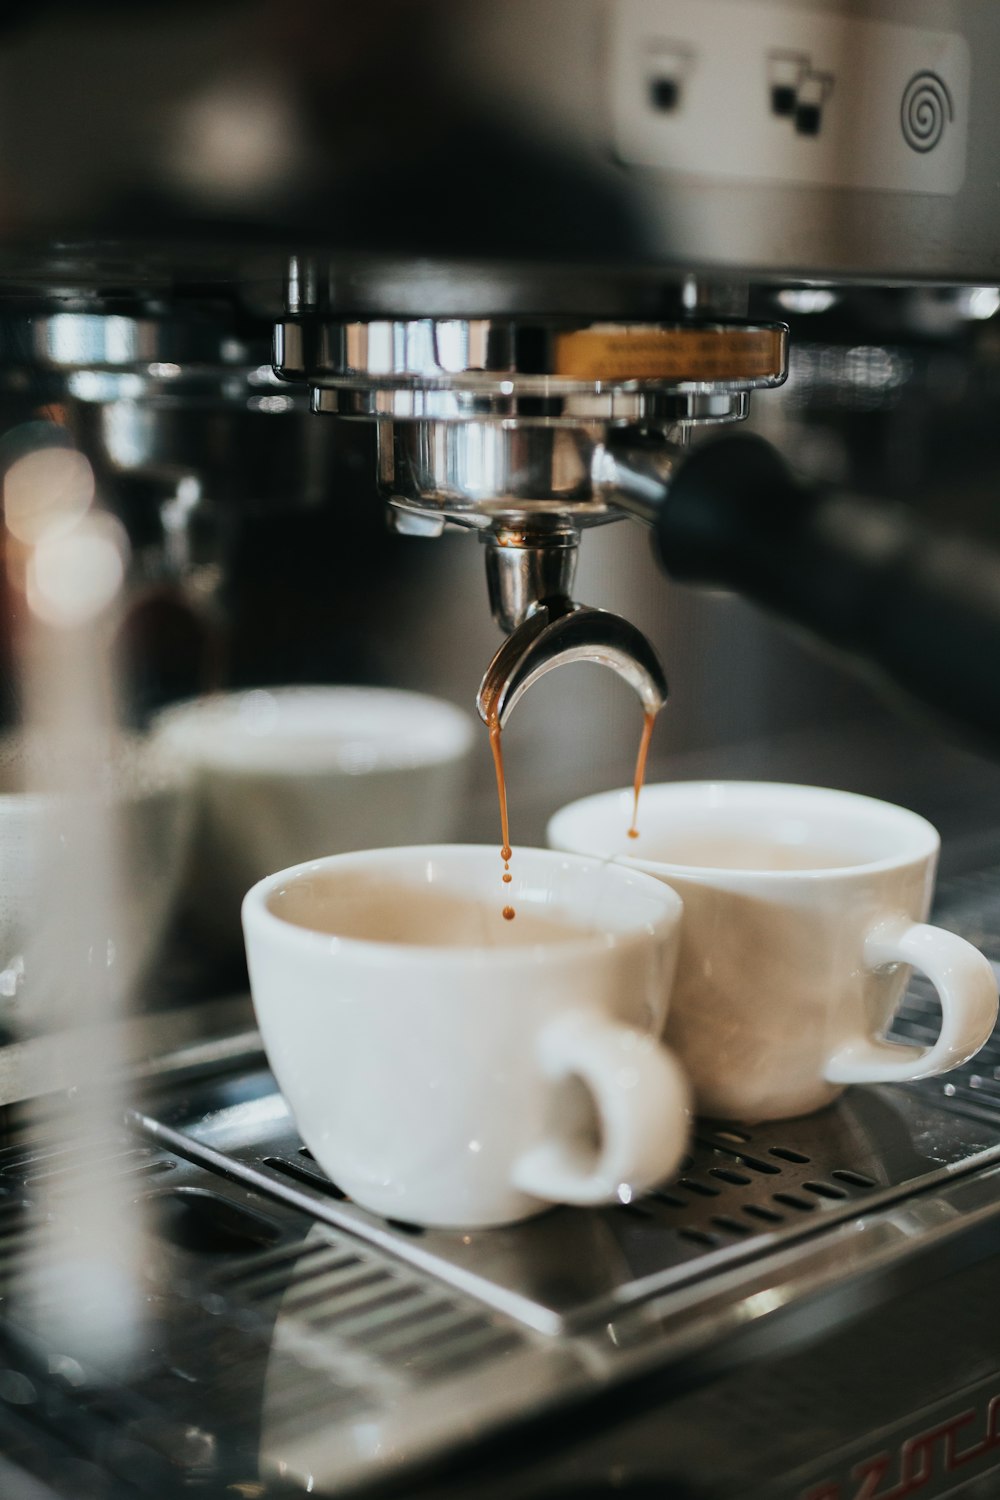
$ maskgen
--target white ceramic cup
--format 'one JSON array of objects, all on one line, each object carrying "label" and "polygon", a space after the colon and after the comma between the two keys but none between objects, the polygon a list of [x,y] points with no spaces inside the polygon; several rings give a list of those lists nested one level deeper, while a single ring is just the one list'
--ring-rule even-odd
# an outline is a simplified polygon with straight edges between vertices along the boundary
[{"label": "white ceramic cup", "polygon": [[[688,1071],[701,1113],[750,1121],[804,1114],[832,1101],[847,1084],[912,1080],[944,1072],[971,1057],[989,1037],[997,1017],[997,982],[986,958],[962,938],[927,923],[940,838],[933,826],[915,813],[871,798],[821,788],[763,783],[694,782],[647,786],[641,794],[638,840],[629,839],[632,789],[589,797],[559,810],[548,825],[548,842],[555,848],[605,857],[665,880],[684,900],[681,952],[665,1035]],[[939,994],[943,1016],[939,1037],[926,1049],[883,1040],[913,966],[926,974]]]},{"label": "white ceramic cup", "polygon": [[218,949],[239,948],[239,904],[248,888],[269,872],[322,855],[360,848],[449,839],[462,826],[468,757],[476,734],[472,718],[450,703],[421,694],[373,687],[291,686],[205,696],[167,709],[154,721],[153,740],[194,774],[195,829],[186,878],[186,911],[200,936]]},{"label": "white ceramic cup", "polygon": [[[343,854],[272,875],[249,891],[242,908],[252,996],[267,1056],[304,1141],[333,1181],[358,1203],[378,1214],[421,1224],[473,1227],[517,1221],[555,1202],[594,1204],[648,1188],[674,1171],[687,1142],[688,1092],[682,1074],[659,1040],[676,956],[681,903],[661,882],[589,859],[519,848],[511,863],[512,883],[503,886],[497,849],[472,846],[429,846]],[[501,916],[508,901],[517,911],[513,922]]]},{"label": "white ceramic cup", "polygon": [[[0,1021],[30,1030],[39,1025],[73,1024],[75,996],[66,993],[66,971],[97,964],[112,969],[119,994],[133,992],[155,964],[178,894],[191,823],[189,779],[184,769],[139,735],[122,735],[110,753],[99,752],[89,775],[81,773],[79,751],[73,753],[72,783],[85,782],[94,792],[91,800],[37,789],[66,781],[61,762],[69,752],[58,752],[46,740],[13,732],[0,736]],[[66,928],[67,912],[52,899],[51,878],[57,861],[64,873],[68,859],[85,879],[93,853],[86,841],[95,817],[107,822],[110,858],[114,863],[105,912],[93,912],[100,928]]]}]

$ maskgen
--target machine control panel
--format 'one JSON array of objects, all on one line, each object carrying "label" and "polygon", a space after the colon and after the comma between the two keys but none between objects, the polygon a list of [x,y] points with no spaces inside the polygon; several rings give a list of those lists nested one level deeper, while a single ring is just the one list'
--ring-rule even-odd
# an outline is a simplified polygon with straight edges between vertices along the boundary
[{"label": "machine control panel", "polygon": [[942,195],[958,193],[965,175],[971,80],[970,48],[962,35],[765,0],[617,0],[610,8],[612,113],[615,149],[622,160],[707,178],[781,182]]}]

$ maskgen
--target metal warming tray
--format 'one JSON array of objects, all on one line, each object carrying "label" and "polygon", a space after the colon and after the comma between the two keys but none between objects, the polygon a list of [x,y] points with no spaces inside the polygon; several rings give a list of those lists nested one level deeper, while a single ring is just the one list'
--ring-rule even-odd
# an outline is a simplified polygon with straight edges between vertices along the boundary
[{"label": "metal warming tray", "polygon": [[[608,1418],[615,1392],[673,1379],[675,1389],[815,1336],[939,1270],[970,1263],[1000,1246],[1000,1036],[961,1071],[919,1084],[851,1090],[831,1109],[807,1119],[751,1128],[702,1120],[678,1180],[639,1200],[596,1211],[557,1209],[521,1226],[462,1234],[378,1219],[350,1203],[304,1150],[252,1035],[210,1059],[180,1050],[171,1070],[153,1076],[119,1139],[39,1145],[39,1103],[10,1117],[0,1160],[0,1273],[10,1315],[0,1331],[0,1412],[7,1456],[30,1472],[59,1474],[73,1497],[190,1493],[255,1497],[294,1491],[423,1493],[444,1454],[452,1465],[490,1439],[562,1415],[584,1427]],[[18,1287],[44,1274],[32,1259],[33,1216],[42,1186],[47,1212],[58,1212],[59,1185],[96,1152],[109,1154],[148,1211],[146,1352],[129,1380],[113,1383],[42,1344],[18,1315]],[[999,870],[942,884],[936,916],[1000,959]],[[916,1040],[934,1028],[936,1003],[927,985],[915,980],[896,1032]]]}]

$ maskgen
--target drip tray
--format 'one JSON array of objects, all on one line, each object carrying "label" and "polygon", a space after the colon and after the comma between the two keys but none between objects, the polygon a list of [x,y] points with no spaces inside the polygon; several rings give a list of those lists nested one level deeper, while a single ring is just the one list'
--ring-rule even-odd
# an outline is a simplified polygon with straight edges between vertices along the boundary
[{"label": "drip tray", "polygon": [[263,1067],[138,1117],[142,1128],[163,1146],[358,1237],[543,1334],[566,1333],[607,1321],[637,1302],[712,1280],[725,1269],[810,1239],[955,1179],[955,1175],[1000,1162],[1000,1115],[957,1113],[936,1086],[851,1089],[833,1107],[807,1118],[750,1128],[700,1121],[692,1150],[677,1179],[638,1200],[595,1210],[559,1208],[516,1226],[467,1232],[434,1230],[376,1217],[350,1202],[304,1149],[271,1075]]},{"label": "drip tray", "polygon": [[[167,1496],[213,1481],[212,1495],[351,1494],[429,1494],[418,1467],[493,1437],[538,1434],[556,1412],[596,1423],[646,1400],[824,1334],[902,1291],[996,1253],[1000,1231],[1000,1032],[968,1066],[915,1085],[850,1089],[834,1107],[807,1118],[754,1128],[700,1121],[690,1156],[675,1179],[642,1198],[596,1210],[554,1209],[520,1226],[466,1233],[431,1230],[370,1215],[349,1201],[306,1152],[253,1038],[214,1062],[200,1053],[148,1078],[128,1137],[102,1142],[62,1140],[55,1116],[48,1137],[43,1106],[0,1144],[0,1293],[9,1311],[0,1323],[0,1362],[46,1392],[36,1417],[92,1462],[111,1463],[121,1441],[130,1475],[142,1450],[140,1494],[159,1463],[171,1471],[156,1492]],[[146,1353],[126,1384],[91,1379],[77,1388],[33,1337],[18,1342],[16,1287],[31,1284],[43,1303],[54,1278],[35,1275],[37,1216],[73,1213],[72,1185],[83,1161],[131,1179],[148,1221]],[[938,917],[1000,958],[1000,872],[950,883]],[[921,1043],[937,1030],[937,1004],[928,985],[913,984],[893,1035]]]}]

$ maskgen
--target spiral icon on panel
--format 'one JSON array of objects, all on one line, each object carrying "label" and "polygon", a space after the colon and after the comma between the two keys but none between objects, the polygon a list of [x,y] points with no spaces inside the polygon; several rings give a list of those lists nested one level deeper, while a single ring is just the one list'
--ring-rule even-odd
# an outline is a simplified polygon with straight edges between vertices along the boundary
[{"label": "spiral icon on panel", "polygon": [[948,124],[954,120],[954,105],[948,87],[939,75],[930,71],[922,71],[915,74],[908,83],[904,92],[901,107],[901,126],[906,143],[916,152],[928,153],[938,145]]}]

